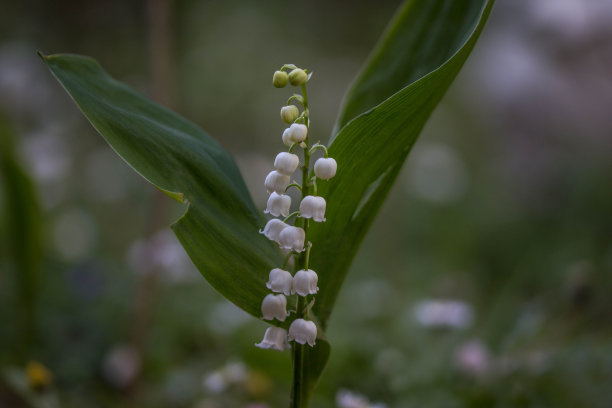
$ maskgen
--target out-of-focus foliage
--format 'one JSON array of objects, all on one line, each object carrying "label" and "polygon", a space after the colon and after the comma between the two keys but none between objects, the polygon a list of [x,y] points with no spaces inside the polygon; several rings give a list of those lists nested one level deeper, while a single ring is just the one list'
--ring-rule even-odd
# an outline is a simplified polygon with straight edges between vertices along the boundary
[{"label": "out-of-focus foliage", "polygon": [[[498,0],[478,46],[424,131],[366,239],[337,302],[327,335],[335,348],[312,405],[335,408],[338,389],[349,389],[390,407],[487,406],[606,407],[611,404],[608,386],[612,377],[610,274],[612,268],[610,162],[612,124],[609,114],[610,9],[608,1]],[[165,227],[183,212],[179,204],[161,212],[152,228],[149,214],[158,214],[154,191],[113,155],[82,119],[41,65],[35,49],[94,54],[108,70],[144,92],[149,88],[145,11],[140,4],[121,1],[89,2],[8,2],[0,15],[0,105],[14,127],[20,167],[33,177],[42,206],[43,259],[40,276],[38,331],[42,334],[29,359],[43,363],[52,373],[62,407],[100,406],[227,407],[265,402],[270,407],[286,404],[288,355],[253,349],[265,328],[217,295],[190,265]],[[327,139],[342,95],[399,2],[312,2],[286,7],[286,3],[176,1],[173,10],[178,110],[213,134],[235,155],[259,208],[264,208],[262,182],[277,148],[283,126],[278,117],[278,94],[269,84],[270,71],[289,60],[311,66],[317,78],[312,83],[313,131]],[[0,317],[3,322],[0,349],[1,365],[25,370],[27,360],[16,361],[16,286],[3,249],[0,274]],[[158,278],[149,324],[143,324],[134,304],[152,269]],[[7,382],[2,380],[1,402],[8,400]],[[146,341],[140,341],[134,332],[147,333]],[[236,78],[229,85],[218,78]]]},{"label": "out-of-focus foliage", "polygon": [[37,196],[33,182],[16,154],[14,135],[6,118],[0,115],[0,195],[1,205],[0,222],[2,234],[0,241],[0,251],[2,258],[0,265],[6,273],[10,273],[16,289],[12,296],[15,306],[14,314],[15,318],[14,326],[9,330],[5,329],[4,334],[12,339],[15,345],[13,358],[18,361],[28,357],[36,335],[36,315],[38,291],[40,290],[40,280],[39,271],[41,260],[41,213]]}]

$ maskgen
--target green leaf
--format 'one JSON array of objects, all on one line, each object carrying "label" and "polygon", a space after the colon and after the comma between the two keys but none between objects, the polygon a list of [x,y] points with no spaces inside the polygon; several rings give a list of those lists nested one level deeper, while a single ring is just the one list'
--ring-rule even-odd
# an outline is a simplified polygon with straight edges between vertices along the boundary
[{"label": "green leaf", "polygon": [[217,142],[192,123],[172,112],[154,103],[135,91],[107,75],[94,59],[73,55],[41,56],[50,70],[71,96],[94,127],[120,156],[141,175],[172,198],[188,204],[186,212],[172,227],[183,246],[204,277],[225,297],[252,315],[260,316],[261,301],[268,292],[265,284],[270,269],[282,264],[282,258],[277,247],[257,231],[264,225],[260,213],[255,207],[233,159]]},{"label": "green leaf", "polygon": [[420,1],[412,0],[404,4],[383,37],[377,49],[349,92],[336,127],[337,133],[329,149],[329,155],[338,161],[338,173],[331,181],[319,183],[319,194],[327,198],[326,222],[311,226],[309,238],[315,245],[311,253],[311,263],[319,275],[319,291],[314,309],[321,323],[325,327],[345,276],[361,242],[395,180],[420,131],[463,65],[483,28],[493,4],[493,0],[438,0]]}]

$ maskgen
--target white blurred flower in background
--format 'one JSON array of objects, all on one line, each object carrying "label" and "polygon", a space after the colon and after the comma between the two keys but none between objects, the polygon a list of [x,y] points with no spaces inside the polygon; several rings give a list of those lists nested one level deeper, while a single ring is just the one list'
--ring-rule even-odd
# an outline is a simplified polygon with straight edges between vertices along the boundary
[{"label": "white blurred flower in background", "polygon": [[480,377],[490,372],[492,368],[493,363],[489,352],[482,342],[478,340],[470,340],[459,347],[454,354],[455,365],[459,371],[465,374],[476,377]]},{"label": "white blurred flower in background", "polygon": [[176,237],[170,230],[161,230],[148,239],[141,239],[134,242],[128,250],[127,259],[129,266],[138,274],[142,274],[157,269],[161,270],[163,278],[170,282],[180,282],[194,280],[200,278],[193,264]]},{"label": "white blurred flower in background", "polygon": [[340,389],[336,394],[336,403],[338,408],[386,408],[386,405],[381,403],[372,403],[364,396],[345,389]]},{"label": "white blurred flower in background", "polygon": [[464,329],[470,326],[473,322],[474,316],[473,307],[465,302],[454,300],[449,300],[431,299],[422,301],[416,304],[413,310],[414,316],[421,325],[432,328],[443,328]]},{"label": "white blurred flower in background", "polygon": [[203,387],[209,392],[213,394],[219,394],[223,392],[232,385],[243,383],[247,378],[247,368],[243,362],[237,361],[239,362],[229,362],[224,366],[207,374],[203,381]]},{"label": "white blurred flower in background", "polygon": [[102,365],[102,375],[107,382],[118,389],[124,389],[130,386],[134,381],[140,371],[141,365],[141,359],[137,350],[132,346],[125,344],[118,344],[108,351],[103,360]]}]

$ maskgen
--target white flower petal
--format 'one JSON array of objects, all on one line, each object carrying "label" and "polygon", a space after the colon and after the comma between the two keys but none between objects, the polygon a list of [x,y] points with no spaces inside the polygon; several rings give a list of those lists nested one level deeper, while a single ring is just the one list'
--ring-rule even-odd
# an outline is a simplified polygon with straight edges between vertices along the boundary
[{"label": "white flower petal", "polygon": [[312,321],[308,321],[303,319],[296,319],[290,326],[288,336],[289,340],[293,340],[298,343],[303,344],[307,343],[311,346],[314,346],[316,341],[317,331],[316,325]]},{"label": "white flower petal", "polygon": [[314,172],[317,177],[323,180],[327,180],[332,178],[335,176],[337,169],[337,164],[334,158],[319,158],[315,163],[314,168]]},{"label": "white flower petal", "polygon": [[296,294],[296,293],[300,296],[306,296],[310,294],[316,294],[319,288],[317,287],[318,279],[318,275],[313,270],[307,269],[309,270],[301,270],[297,272],[293,278],[292,294]]},{"label": "white flower petal", "polygon": [[280,152],[276,157],[274,162],[274,166],[277,171],[285,175],[290,176],[294,173],[297,168],[299,164],[299,157],[294,154],[286,152]]},{"label": "white flower petal", "polygon": [[322,222],[326,220],[325,218],[326,202],[323,197],[315,196],[305,196],[300,205],[300,217],[305,218],[311,218],[317,222]]},{"label": "white flower petal", "polygon": [[292,250],[298,252],[304,251],[305,231],[301,228],[292,226],[288,226],[280,232],[279,240],[280,248]]},{"label": "white flower petal", "polygon": [[275,268],[270,271],[269,275],[269,279],[266,284],[267,288],[277,293],[282,293],[287,296],[291,295],[292,290],[293,278],[291,274],[287,271],[283,270],[279,268]]},{"label": "white flower petal", "polygon": [[264,320],[272,320],[275,318],[280,321],[284,321],[288,315],[286,308],[286,297],[282,294],[277,295],[269,294],[264,299],[262,303],[261,309]]},{"label": "white flower petal", "polygon": [[299,143],[303,141],[307,138],[308,133],[308,129],[306,125],[294,123],[290,127],[289,139],[294,143]]},{"label": "white flower petal", "polygon": [[277,327],[269,327],[266,331],[263,338],[262,342],[255,344],[256,347],[264,349],[273,349],[279,351],[283,351],[290,348],[287,339],[287,330]]},{"label": "white flower petal", "polygon": [[262,232],[260,229],[260,233],[264,234],[267,238],[280,244],[280,235],[283,230],[290,226],[279,219],[270,219],[267,223]]},{"label": "white flower petal", "polygon": [[283,194],[290,182],[290,177],[279,172],[275,170],[268,174],[265,180],[265,186],[269,195],[273,191],[279,194]]},{"label": "white flower petal", "polygon": [[268,213],[274,216],[288,216],[291,204],[291,197],[287,195],[283,194],[277,194],[276,192],[272,192],[267,202],[267,207],[264,213],[268,214]]}]

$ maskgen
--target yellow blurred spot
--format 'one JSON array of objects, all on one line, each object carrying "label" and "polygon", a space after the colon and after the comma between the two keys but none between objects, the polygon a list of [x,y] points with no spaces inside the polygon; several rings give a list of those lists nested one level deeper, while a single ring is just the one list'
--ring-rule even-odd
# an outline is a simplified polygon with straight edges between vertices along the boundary
[{"label": "yellow blurred spot", "polygon": [[41,390],[47,388],[51,385],[53,377],[51,373],[45,366],[38,362],[34,361],[30,361],[26,367],[26,374],[28,381],[29,386],[33,389],[37,390]]},{"label": "yellow blurred spot", "polygon": [[250,395],[257,398],[265,397],[270,392],[271,384],[269,377],[265,374],[259,371],[251,370],[248,374],[245,384],[245,388]]}]

